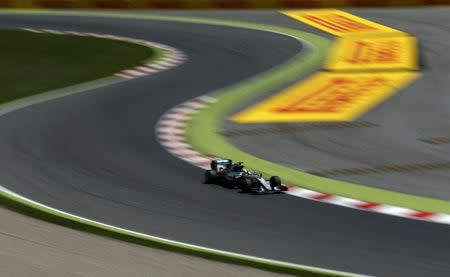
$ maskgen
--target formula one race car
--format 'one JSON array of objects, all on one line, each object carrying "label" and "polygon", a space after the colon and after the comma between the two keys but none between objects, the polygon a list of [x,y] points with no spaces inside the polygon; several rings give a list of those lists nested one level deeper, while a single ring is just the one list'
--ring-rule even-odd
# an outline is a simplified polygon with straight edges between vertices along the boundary
[{"label": "formula one race car", "polygon": [[211,163],[211,169],[205,171],[205,183],[210,184],[216,184],[231,188],[236,188],[240,189],[244,192],[249,192],[257,194],[262,194],[279,193],[287,190],[287,187],[281,184],[281,179],[277,176],[272,176],[268,181],[263,178],[261,173],[251,172],[246,170],[242,162],[233,163],[231,159],[214,159]]}]

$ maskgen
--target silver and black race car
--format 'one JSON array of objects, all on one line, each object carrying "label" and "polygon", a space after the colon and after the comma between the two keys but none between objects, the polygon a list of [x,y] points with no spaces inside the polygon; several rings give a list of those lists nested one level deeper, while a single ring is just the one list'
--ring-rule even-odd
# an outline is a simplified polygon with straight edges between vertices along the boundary
[{"label": "silver and black race car", "polygon": [[240,189],[244,192],[248,192],[258,194],[262,194],[279,193],[287,190],[286,186],[282,185],[280,177],[276,176],[272,176],[269,180],[265,180],[260,173],[247,171],[242,162],[233,163],[231,159],[215,159],[211,161],[211,169],[205,171],[205,183],[210,184],[216,184],[231,188],[236,188]]}]

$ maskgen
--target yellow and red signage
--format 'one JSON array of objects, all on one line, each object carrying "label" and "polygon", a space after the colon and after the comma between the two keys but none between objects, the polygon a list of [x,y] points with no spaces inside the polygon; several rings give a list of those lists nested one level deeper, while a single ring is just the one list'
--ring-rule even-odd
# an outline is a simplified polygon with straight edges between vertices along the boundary
[{"label": "yellow and red signage", "polygon": [[338,36],[361,35],[387,33],[402,33],[399,31],[382,25],[359,17],[346,12],[334,9],[321,9],[319,10],[284,11],[284,14],[329,33]]},{"label": "yellow and red signage", "polygon": [[316,74],[306,80],[296,84],[262,102],[251,107],[231,117],[232,120],[243,123],[272,122],[350,121],[372,108],[411,82],[419,76],[418,67],[417,42],[415,38],[405,33],[339,10],[331,9],[323,10],[287,11],[284,14],[340,37],[335,43],[332,51],[324,67],[328,72]]},{"label": "yellow and red signage", "polygon": [[402,35],[404,36],[358,37],[347,37],[339,39],[334,44],[332,52],[324,68],[331,70],[379,70],[383,69],[392,70],[418,70],[417,41],[415,37]]},{"label": "yellow and red signage", "polygon": [[314,75],[305,81],[297,84],[262,102],[244,111],[233,116],[232,120],[243,123],[256,122],[296,122],[300,121],[304,122],[317,121],[348,121],[352,120],[367,110],[379,103],[410,82],[418,76],[418,73],[412,72],[391,72],[389,73],[319,73]]}]

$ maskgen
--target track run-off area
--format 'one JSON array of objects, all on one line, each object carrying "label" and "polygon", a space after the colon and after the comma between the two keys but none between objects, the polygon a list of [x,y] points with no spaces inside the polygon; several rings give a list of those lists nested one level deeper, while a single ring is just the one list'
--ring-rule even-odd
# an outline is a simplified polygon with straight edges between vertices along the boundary
[{"label": "track run-off area", "polygon": [[[364,212],[282,195],[256,197],[214,186],[202,184],[202,171],[168,154],[160,145],[155,137],[153,128],[162,114],[172,107],[187,100],[227,87],[286,62],[297,54],[313,50],[305,43],[281,34],[227,26],[160,20],[132,18],[116,18],[105,16],[82,16],[2,14],[0,28],[32,28],[101,33],[157,42],[171,46],[185,53],[188,58],[184,64],[157,74],[108,85],[23,108],[0,117],[2,162],[5,166],[0,171],[0,183],[12,191],[46,205],[97,221],[143,233],[228,251],[308,265],[377,276],[444,276],[450,273],[448,226]],[[232,19],[255,21],[265,18],[271,18],[270,24],[295,25],[285,16],[276,12],[242,13],[217,16]]]}]

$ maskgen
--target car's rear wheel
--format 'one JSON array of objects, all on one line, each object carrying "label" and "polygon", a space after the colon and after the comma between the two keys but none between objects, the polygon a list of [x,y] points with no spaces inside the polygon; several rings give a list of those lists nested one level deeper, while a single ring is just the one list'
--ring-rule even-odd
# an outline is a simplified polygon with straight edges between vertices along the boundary
[{"label": "car's rear wheel", "polygon": [[207,170],[205,171],[204,182],[206,184],[215,184],[217,180],[217,172],[214,170]]}]

